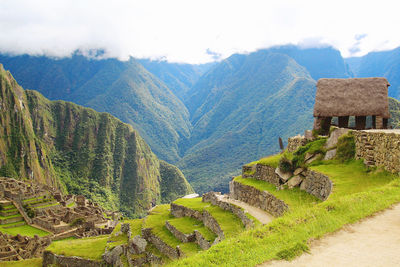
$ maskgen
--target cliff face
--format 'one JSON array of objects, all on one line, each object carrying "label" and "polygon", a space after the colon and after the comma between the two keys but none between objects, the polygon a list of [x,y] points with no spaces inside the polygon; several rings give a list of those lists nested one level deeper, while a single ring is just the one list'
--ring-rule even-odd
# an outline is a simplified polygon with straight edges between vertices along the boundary
[{"label": "cliff face", "polygon": [[191,188],[182,174],[175,166],[169,165],[166,172],[166,163],[160,162],[145,142],[131,126],[123,123],[114,117],[106,113],[102,113],[67,102],[61,101],[50,101],[37,92],[28,90],[24,91],[15,81],[9,73],[0,65],[1,89],[0,122],[1,126],[0,149],[0,171],[2,175],[26,179],[33,179],[39,182],[51,185],[74,194],[82,194],[102,204],[107,208],[118,209],[131,216],[140,215],[154,204],[171,200],[171,198],[181,196],[192,192]]}]

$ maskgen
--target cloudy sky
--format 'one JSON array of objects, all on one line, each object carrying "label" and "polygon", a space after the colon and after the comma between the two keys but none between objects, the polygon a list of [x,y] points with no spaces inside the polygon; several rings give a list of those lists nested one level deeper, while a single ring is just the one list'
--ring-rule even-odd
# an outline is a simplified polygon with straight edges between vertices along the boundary
[{"label": "cloudy sky", "polygon": [[175,62],[202,63],[227,57],[233,53],[244,53],[275,45],[288,44],[295,44],[305,47],[314,47],[330,45],[340,50],[343,56],[360,56],[369,52],[391,49],[400,46],[400,36],[397,31],[400,24],[399,2],[394,0],[365,1],[339,0],[332,1],[316,0],[236,0],[144,0],[138,1],[106,0],[0,0],[0,52],[18,54],[23,53],[61,57],[70,55],[74,51],[79,50],[85,53],[98,49],[103,49],[107,57],[116,57],[126,60],[129,56],[168,60]]}]

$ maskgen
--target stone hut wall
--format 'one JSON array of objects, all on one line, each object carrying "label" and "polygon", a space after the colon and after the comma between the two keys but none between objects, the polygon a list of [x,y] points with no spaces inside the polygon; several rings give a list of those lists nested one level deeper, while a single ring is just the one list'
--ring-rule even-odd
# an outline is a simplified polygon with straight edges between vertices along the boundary
[{"label": "stone hut wall", "polygon": [[306,143],[306,138],[303,136],[297,135],[299,136],[296,136],[288,138],[288,143],[287,148],[288,152],[292,152],[296,151],[299,147],[305,145]]},{"label": "stone hut wall", "polygon": [[400,134],[380,132],[362,131],[354,131],[352,132],[355,137],[356,155],[356,159],[369,159],[372,163],[373,161],[375,166],[383,166],[387,171],[392,172],[400,172]]},{"label": "stone hut wall", "polygon": [[247,203],[253,206],[257,207],[266,211],[270,213],[275,216],[279,216],[283,215],[283,213],[289,209],[288,205],[283,201],[277,198],[268,192],[266,191],[261,191],[251,186],[246,185],[236,182],[234,180],[230,182],[230,188],[232,189],[231,193],[233,198]]},{"label": "stone hut wall", "polygon": [[323,201],[327,199],[332,191],[333,188],[333,184],[329,177],[321,173],[315,171],[309,170],[308,170],[306,174],[306,176],[301,184],[300,189],[305,191]]}]

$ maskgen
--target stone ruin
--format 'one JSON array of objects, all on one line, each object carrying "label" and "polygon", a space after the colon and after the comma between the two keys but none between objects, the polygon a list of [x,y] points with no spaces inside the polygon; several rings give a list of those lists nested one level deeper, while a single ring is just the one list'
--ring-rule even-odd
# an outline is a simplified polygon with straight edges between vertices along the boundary
[{"label": "stone ruin", "polygon": [[0,231],[0,261],[12,261],[19,260],[23,259],[36,258],[40,257],[45,249],[50,243],[51,241],[49,237],[40,238],[36,234],[33,238],[19,235],[13,236],[6,234],[2,234]]},{"label": "stone ruin", "polygon": [[[51,234],[47,237],[41,238],[37,236],[33,237],[28,237],[19,235],[15,236],[4,234],[0,232],[0,261],[9,260],[17,260],[26,259],[34,257],[40,257],[44,250],[52,241],[72,236],[77,238],[107,234],[112,233],[116,223],[103,216],[106,212],[96,203],[91,202],[81,195],[76,196],[72,195],[64,195],[54,188],[39,184],[35,184],[31,182],[20,181],[12,178],[0,177],[0,214],[4,217],[0,220],[0,224],[13,224],[9,227],[17,227],[21,225],[27,224],[37,228],[45,230]],[[35,211],[31,219],[28,215],[27,206]]]}]

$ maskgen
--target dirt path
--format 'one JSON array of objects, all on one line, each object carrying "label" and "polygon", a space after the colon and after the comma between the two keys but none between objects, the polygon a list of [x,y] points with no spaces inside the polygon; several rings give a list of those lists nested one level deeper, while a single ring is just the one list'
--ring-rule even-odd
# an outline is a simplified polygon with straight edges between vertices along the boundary
[{"label": "dirt path", "polygon": [[274,261],[266,263],[260,266],[270,266],[274,267],[289,266],[346,266],[400,266],[400,203],[389,209],[384,211],[373,217],[368,218],[358,223],[348,226],[341,230],[312,244],[310,254],[305,253],[291,262],[283,261]]},{"label": "dirt path", "polygon": [[220,200],[228,202],[236,205],[241,207],[247,212],[258,220],[263,224],[266,224],[272,221],[274,218],[273,216],[261,209],[251,206],[246,203],[233,199],[229,198],[225,195],[221,195]]}]

